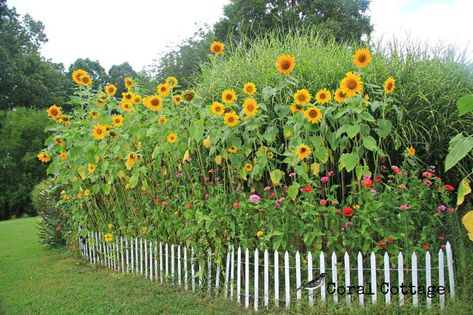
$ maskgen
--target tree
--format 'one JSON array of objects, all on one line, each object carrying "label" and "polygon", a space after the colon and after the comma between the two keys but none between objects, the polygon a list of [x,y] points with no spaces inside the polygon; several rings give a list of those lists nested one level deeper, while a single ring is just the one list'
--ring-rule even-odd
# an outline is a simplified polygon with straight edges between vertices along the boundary
[{"label": "tree", "polygon": [[70,65],[68,72],[68,78],[70,78],[74,70],[81,69],[87,71],[93,80],[92,86],[96,89],[100,88],[104,88],[110,80],[104,68],[100,64],[99,60],[94,61],[88,58],[82,59],[84,58],[78,58],[74,63]]},{"label": "tree", "polygon": [[364,36],[369,36],[372,31],[369,18],[366,14],[370,1],[366,0],[259,0],[253,1],[234,0],[224,7],[224,17],[214,25],[215,36],[225,42],[229,39],[236,40],[242,36],[250,39],[275,30],[286,32],[302,27],[315,26],[323,33],[329,34],[339,41],[359,40]]},{"label": "tree", "polygon": [[67,85],[62,64],[55,64],[42,58],[38,51],[41,45],[47,41],[44,31],[44,25],[40,22],[33,19],[28,14],[20,21],[14,8],[10,10],[6,5],[5,0],[0,0],[0,109],[12,108],[20,106],[31,106],[43,108],[54,103],[60,103],[65,99]]},{"label": "tree", "polygon": [[36,156],[42,148],[47,136],[44,130],[48,122],[47,116],[45,112],[32,109],[20,108],[14,110],[0,111],[0,178],[3,178],[0,182],[0,220],[9,218],[13,215],[20,216],[25,212],[32,212],[30,193],[33,188],[46,174],[46,166],[38,161]]},{"label": "tree", "polygon": [[125,62],[120,65],[113,65],[110,69],[108,73],[109,81],[117,86],[117,91],[116,95],[121,96],[123,91],[125,91],[124,82],[125,77],[129,77],[133,78],[137,76],[137,74],[128,62]]}]

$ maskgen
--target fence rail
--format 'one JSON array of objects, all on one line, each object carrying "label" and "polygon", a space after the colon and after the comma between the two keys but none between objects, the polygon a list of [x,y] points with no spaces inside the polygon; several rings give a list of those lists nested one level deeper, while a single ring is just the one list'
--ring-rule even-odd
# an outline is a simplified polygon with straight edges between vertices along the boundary
[{"label": "fence rail", "polygon": [[[213,294],[228,297],[249,308],[251,303],[254,310],[273,304],[277,306],[283,304],[288,308],[292,303],[306,300],[312,306],[317,298],[322,302],[329,300],[337,303],[344,299],[346,303],[363,305],[368,302],[371,295],[371,303],[402,304],[410,303],[415,306],[424,306],[430,309],[434,303],[444,310],[447,294],[452,300],[455,296],[454,265],[451,244],[447,242],[445,256],[443,249],[439,250],[437,257],[432,257],[429,250],[422,254],[411,253],[409,261],[400,253],[395,257],[390,257],[386,252],[382,257],[378,257],[373,253],[365,258],[359,251],[354,261],[346,251],[341,258],[334,253],[330,255],[320,252],[318,265],[310,252],[304,257],[297,251],[294,256],[285,251],[265,251],[261,254],[257,248],[253,253],[246,249],[230,247],[227,252],[221,265],[216,263],[211,251],[204,256],[196,257],[193,248],[137,238],[120,237],[108,243],[104,239],[104,234],[99,232],[89,232],[86,238],[80,238],[79,245],[81,255],[91,263],[100,265],[125,273],[137,273],[151,280],[170,283],[186,289],[206,289]],[[326,280],[317,291],[297,290],[302,284],[312,280],[314,276],[326,272]],[[445,278],[448,273],[448,286]]]}]

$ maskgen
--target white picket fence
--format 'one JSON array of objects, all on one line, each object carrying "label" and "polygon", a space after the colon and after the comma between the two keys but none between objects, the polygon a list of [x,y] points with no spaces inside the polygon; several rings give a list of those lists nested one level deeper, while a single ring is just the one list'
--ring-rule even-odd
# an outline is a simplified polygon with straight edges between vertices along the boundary
[{"label": "white picket fence", "polygon": [[[312,254],[308,251],[305,262],[300,253],[296,252],[293,259],[287,251],[281,252],[277,251],[271,252],[264,250],[261,258],[258,249],[251,253],[248,249],[230,247],[221,266],[216,263],[210,250],[205,258],[205,263],[195,257],[193,248],[137,238],[120,237],[109,243],[104,241],[103,232],[89,232],[87,237],[78,241],[82,256],[91,262],[125,273],[134,273],[142,275],[147,279],[170,283],[186,289],[206,289],[216,295],[222,295],[243,304],[245,308],[250,308],[250,302],[256,312],[261,306],[268,307],[272,303],[277,306],[284,303],[288,309],[293,302],[300,302],[306,294],[307,303],[313,305],[319,294],[321,303],[331,299],[336,303],[344,297],[347,304],[357,303],[363,306],[367,301],[367,296],[371,296],[371,303],[397,303],[401,305],[408,303],[429,308],[438,301],[439,308],[444,310],[447,294],[453,299],[455,294],[453,258],[451,245],[447,241],[446,250],[446,265],[444,251],[440,248],[436,267],[432,265],[432,256],[428,250],[422,256],[414,253],[410,256],[410,269],[402,252],[397,257],[397,264],[392,264],[387,253],[381,258],[372,253],[368,259],[364,259],[361,253],[357,253],[356,260],[351,262],[349,254],[345,252],[341,262],[334,253],[328,258],[322,251],[319,256],[319,263],[317,268]],[[327,273],[325,284],[315,291],[297,290],[303,282],[313,280],[314,274]],[[430,297],[426,294],[418,294],[422,286],[426,289],[433,285],[445,288],[444,294],[440,294]],[[405,295],[394,288],[405,283],[412,284],[414,292]],[[419,265],[419,260],[424,256],[425,269]],[[356,293],[361,288],[370,295]],[[304,271],[308,272],[306,278],[302,275]],[[351,286],[353,294],[347,294]],[[448,287],[445,275],[448,272]],[[419,283],[422,278],[426,285]],[[369,269],[365,266],[369,260]],[[352,280],[356,280],[356,284],[352,284]],[[392,288],[386,292],[387,287]]]}]

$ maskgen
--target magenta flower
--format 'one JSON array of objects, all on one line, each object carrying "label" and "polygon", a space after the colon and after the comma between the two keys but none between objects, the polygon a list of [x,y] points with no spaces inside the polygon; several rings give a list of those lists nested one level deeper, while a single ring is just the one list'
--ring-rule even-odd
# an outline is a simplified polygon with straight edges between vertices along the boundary
[{"label": "magenta flower", "polygon": [[442,212],[446,210],[448,208],[444,205],[442,204],[437,207],[437,212]]},{"label": "magenta flower", "polygon": [[432,173],[428,172],[424,172],[423,171],[422,176],[426,178],[430,178],[434,175]]},{"label": "magenta flower", "polygon": [[258,203],[261,199],[258,195],[254,194],[249,197],[249,201],[253,203]]},{"label": "magenta flower", "polygon": [[370,193],[374,195],[375,194],[377,194],[377,191],[374,189],[370,189]]},{"label": "magenta flower", "polygon": [[323,199],[319,201],[320,205],[325,206],[327,204],[327,200]]},{"label": "magenta flower", "polygon": [[425,185],[430,186],[432,185],[432,182],[430,180],[426,180],[424,183]]},{"label": "magenta flower", "polygon": [[335,175],[335,172],[334,171],[331,171],[327,172],[327,175],[325,175],[331,177]]},{"label": "magenta flower", "polygon": [[399,209],[403,211],[406,210],[408,210],[412,208],[412,206],[408,204],[404,204],[400,206],[399,205]]},{"label": "magenta flower", "polygon": [[285,201],[286,198],[285,197],[281,197],[277,200],[280,202]]},{"label": "magenta flower", "polygon": [[168,204],[168,202],[164,201],[162,203],[163,208],[164,206],[165,208]]},{"label": "magenta flower", "polygon": [[183,174],[181,173],[177,173],[176,176],[176,178],[179,178],[183,176]]},{"label": "magenta flower", "polygon": [[276,203],[275,206],[275,208],[280,208],[281,206],[281,204],[280,203]]},{"label": "magenta flower", "polygon": [[271,186],[266,186],[264,189],[265,193],[266,192],[270,190],[271,190]]},{"label": "magenta flower", "polygon": [[320,178],[321,182],[325,183],[329,182],[329,177],[328,176],[324,176]]}]

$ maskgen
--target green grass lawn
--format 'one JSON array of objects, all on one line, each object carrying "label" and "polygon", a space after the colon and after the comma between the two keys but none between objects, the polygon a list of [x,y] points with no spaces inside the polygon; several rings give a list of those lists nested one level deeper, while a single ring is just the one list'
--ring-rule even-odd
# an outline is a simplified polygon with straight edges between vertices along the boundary
[{"label": "green grass lawn", "polygon": [[204,294],[192,293],[152,282],[137,276],[125,275],[91,265],[64,250],[53,250],[44,248],[38,241],[37,230],[38,218],[30,218],[0,222],[0,314],[107,314],[111,313],[128,314],[223,314],[233,314],[242,312],[238,305],[227,300],[212,298]]},{"label": "green grass lawn", "polygon": [[[31,218],[0,222],[0,314],[107,314],[111,313],[124,314],[233,314],[242,313],[242,309],[237,304],[225,299],[212,297],[204,293],[193,293],[147,280],[139,276],[127,275],[92,265],[65,250],[53,250],[44,248],[38,241],[37,232],[38,218]],[[395,305],[383,305],[349,306],[342,302],[337,305],[330,303],[309,308],[304,304],[299,304],[289,310],[272,308],[261,312],[267,314],[281,313],[296,314],[454,314],[473,314],[472,305],[467,298],[453,303],[448,303],[444,313],[440,313],[438,305],[430,310],[408,306],[401,308]]]}]

